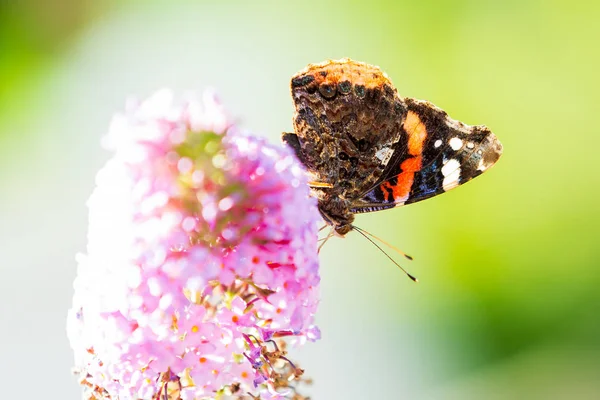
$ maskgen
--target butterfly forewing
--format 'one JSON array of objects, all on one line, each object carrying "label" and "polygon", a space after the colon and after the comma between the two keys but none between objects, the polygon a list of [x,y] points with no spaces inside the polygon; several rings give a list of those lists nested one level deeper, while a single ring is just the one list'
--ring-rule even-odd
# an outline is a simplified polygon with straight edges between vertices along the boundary
[{"label": "butterfly forewing", "polygon": [[419,201],[443,193],[476,177],[494,164],[499,158],[502,152],[502,146],[493,133],[484,126],[469,126],[451,118],[442,110],[428,102],[407,98],[405,102],[408,110],[402,128],[404,140],[398,142],[391,161],[377,184],[366,190],[364,195],[351,204],[351,211],[356,213],[374,211]]}]

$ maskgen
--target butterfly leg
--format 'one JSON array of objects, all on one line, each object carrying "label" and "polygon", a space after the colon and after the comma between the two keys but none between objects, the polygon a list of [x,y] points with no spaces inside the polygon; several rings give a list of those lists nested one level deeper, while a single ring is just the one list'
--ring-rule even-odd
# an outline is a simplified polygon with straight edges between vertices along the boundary
[{"label": "butterfly leg", "polygon": [[321,249],[330,238],[334,236],[334,229],[332,228],[325,238],[321,239],[319,239],[323,242],[319,245],[318,249],[318,253],[320,253]]}]

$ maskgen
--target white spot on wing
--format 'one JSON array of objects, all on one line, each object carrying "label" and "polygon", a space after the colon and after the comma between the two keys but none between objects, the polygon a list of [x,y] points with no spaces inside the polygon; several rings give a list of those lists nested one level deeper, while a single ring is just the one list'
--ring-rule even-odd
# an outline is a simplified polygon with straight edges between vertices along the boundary
[{"label": "white spot on wing", "polygon": [[442,143],[442,140],[439,140],[439,139],[435,141],[434,146],[436,148],[440,147]]},{"label": "white spot on wing", "polygon": [[455,159],[451,159],[442,167],[441,171],[444,177],[442,185],[445,192],[457,186],[460,176],[461,169],[460,168],[460,163]]},{"label": "white spot on wing", "polygon": [[375,156],[381,161],[383,165],[387,165],[393,153],[392,149],[388,147],[384,147],[376,152]]},{"label": "white spot on wing", "polygon": [[472,149],[474,148],[474,143],[472,142],[468,142],[467,144],[467,148]]},{"label": "white spot on wing", "polygon": [[450,139],[449,144],[451,148],[455,151],[457,151],[462,148],[463,144],[462,140],[457,137],[454,137]]},{"label": "white spot on wing", "polygon": [[484,161],[482,157],[479,161],[478,165],[477,170],[481,171],[485,171],[483,170],[487,169],[487,166],[484,165]]},{"label": "white spot on wing", "polygon": [[449,159],[441,169],[441,171],[444,177],[446,177],[461,166],[457,159]]}]

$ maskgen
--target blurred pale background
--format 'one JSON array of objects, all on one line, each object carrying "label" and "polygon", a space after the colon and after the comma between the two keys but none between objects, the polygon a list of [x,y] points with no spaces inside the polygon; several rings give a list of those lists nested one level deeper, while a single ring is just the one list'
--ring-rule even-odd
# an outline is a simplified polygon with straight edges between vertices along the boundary
[{"label": "blurred pale background", "polygon": [[75,272],[74,254],[85,249],[87,217],[85,203],[94,185],[94,175],[109,155],[98,146],[113,113],[121,109],[128,95],[145,96],[166,85],[180,92],[214,87],[241,125],[277,141],[281,131],[291,130],[292,107],[288,78],[308,63],[346,56],[379,65],[389,74],[402,95],[428,99],[468,124],[487,124],[505,144],[505,154],[496,167],[470,184],[424,203],[357,218],[359,225],[389,240],[416,258],[403,264],[422,281],[415,285],[368,242],[356,234],[329,242],[322,254],[322,302],[318,318],[324,338],[293,355],[316,381],[310,390],[314,399],[600,399],[600,182],[599,75],[600,3],[569,1],[391,1],[387,2],[125,1],[32,0],[0,2],[0,279],[0,378],[3,398],[79,398],[79,389],[70,373],[72,359],[64,328]]}]

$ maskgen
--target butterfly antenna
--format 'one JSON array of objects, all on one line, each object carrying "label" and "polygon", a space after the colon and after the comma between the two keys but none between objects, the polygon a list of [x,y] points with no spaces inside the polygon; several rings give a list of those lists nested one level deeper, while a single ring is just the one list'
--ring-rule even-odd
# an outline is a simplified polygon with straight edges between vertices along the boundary
[{"label": "butterfly antenna", "polygon": [[374,241],[368,236],[364,233],[362,229],[358,228],[357,230],[355,226],[351,226],[358,232],[375,246],[390,260],[406,274],[409,278],[415,282],[418,282],[418,279],[409,273],[400,265],[386,252]]},{"label": "butterfly antenna", "polygon": [[377,236],[365,230],[354,225],[353,224],[352,228],[356,229],[356,230],[366,234],[379,241],[406,258],[409,260],[413,260],[413,257],[405,253],[399,249],[388,242]]}]

